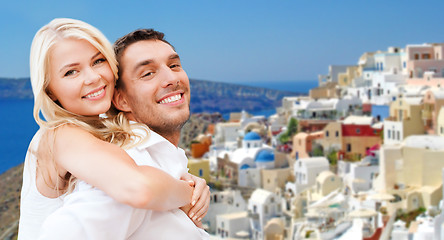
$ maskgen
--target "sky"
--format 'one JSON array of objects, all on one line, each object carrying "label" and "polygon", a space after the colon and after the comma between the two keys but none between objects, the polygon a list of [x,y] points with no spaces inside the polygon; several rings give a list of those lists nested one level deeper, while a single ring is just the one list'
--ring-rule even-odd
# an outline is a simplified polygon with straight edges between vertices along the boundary
[{"label": "sky", "polygon": [[384,50],[391,46],[404,47],[408,44],[416,44],[444,42],[444,1],[440,0],[378,0],[368,1],[346,0],[285,0],[280,1],[244,0],[149,1],[145,0],[113,1],[96,0],[56,1],[45,0],[33,1],[12,0],[6,1],[2,0],[0,11],[0,77],[29,77],[29,50],[34,35],[41,27],[56,17],[66,17],[82,20],[96,27],[104,33],[111,42],[129,32],[139,28],[152,28],[165,33],[167,40],[173,44],[181,57],[182,63],[190,78],[204,80],[237,83],[297,81],[316,80],[319,74],[328,74],[328,65],[356,65],[359,58],[363,53]]}]

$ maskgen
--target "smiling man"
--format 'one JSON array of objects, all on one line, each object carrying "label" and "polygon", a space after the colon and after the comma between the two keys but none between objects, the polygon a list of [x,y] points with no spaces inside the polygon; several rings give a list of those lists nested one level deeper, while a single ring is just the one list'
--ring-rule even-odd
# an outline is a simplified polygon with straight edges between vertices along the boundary
[{"label": "smiling man", "polygon": [[117,108],[125,113],[129,119],[138,122],[144,123],[154,131],[168,140],[173,144],[177,146],[179,142],[181,129],[190,116],[190,89],[188,76],[182,68],[179,56],[171,45],[163,39],[163,34],[152,30],[138,30],[122,38],[116,42],[115,47],[117,58],[120,64],[119,69],[119,80],[117,84],[117,91],[115,95],[114,102]]},{"label": "smiling man", "polygon": [[[129,150],[128,154],[135,160],[140,152],[144,153],[148,152],[153,160],[151,165],[161,169],[178,178],[187,172],[187,159],[183,150],[177,147],[179,142],[181,129],[190,116],[190,89],[188,77],[181,65],[180,59],[173,46],[163,39],[164,34],[150,29],[140,29],[128,34],[116,41],[115,46],[116,57],[119,63],[119,79],[117,83],[113,102],[117,109],[123,112],[129,120],[147,125],[152,130],[147,142],[136,147],[136,150]],[[131,235],[133,239],[195,239],[208,238],[208,234],[196,226],[185,213],[188,209],[183,211],[177,210],[159,212],[147,210],[137,210],[135,214],[131,212],[132,220],[140,220],[140,225]],[[140,219],[140,212],[144,213],[144,217]],[[201,220],[194,217],[195,222]]]}]

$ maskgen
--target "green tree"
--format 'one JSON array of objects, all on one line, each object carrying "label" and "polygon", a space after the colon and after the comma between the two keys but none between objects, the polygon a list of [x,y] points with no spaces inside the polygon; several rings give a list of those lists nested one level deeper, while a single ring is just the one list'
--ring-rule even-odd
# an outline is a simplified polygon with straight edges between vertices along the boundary
[{"label": "green tree", "polygon": [[289,142],[296,133],[297,133],[298,129],[298,123],[297,119],[293,118],[290,118],[287,128],[287,130],[285,133],[281,134],[279,138],[280,142],[284,144],[285,143]]},{"label": "green tree", "polygon": [[336,165],[337,163],[337,152],[338,151],[334,150],[332,151],[327,155],[327,159],[328,159],[331,165]]},{"label": "green tree", "polygon": [[288,124],[287,131],[288,135],[291,137],[295,134],[297,133],[298,129],[298,123],[297,119],[294,118],[290,118],[290,120]]},{"label": "green tree", "polygon": [[322,146],[318,145],[316,145],[314,149],[312,151],[312,157],[315,157],[324,156],[324,152]]}]

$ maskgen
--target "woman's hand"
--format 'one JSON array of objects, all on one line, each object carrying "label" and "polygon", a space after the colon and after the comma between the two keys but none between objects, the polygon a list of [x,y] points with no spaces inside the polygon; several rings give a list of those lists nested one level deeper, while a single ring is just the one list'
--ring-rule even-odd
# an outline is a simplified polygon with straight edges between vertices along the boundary
[{"label": "woman's hand", "polygon": [[209,206],[210,198],[210,194],[209,187],[204,179],[195,176],[189,173],[187,173],[180,179],[188,182],[192,186],[194,186],[192,197],[191,204],[187,206],[181,208],[198,227],[202,227],[201,219],[207,214]]}]

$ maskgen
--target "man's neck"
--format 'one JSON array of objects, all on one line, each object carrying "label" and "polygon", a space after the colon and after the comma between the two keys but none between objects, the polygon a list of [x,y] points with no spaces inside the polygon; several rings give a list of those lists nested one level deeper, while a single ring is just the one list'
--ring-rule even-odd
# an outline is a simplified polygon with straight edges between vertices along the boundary
[{"label": "man's neck", "polygon": [[180,132],[176,133],[164,133],[157,131],[153,129],[152,130],[154,131],[159,134],[159,135],[163,137],[170,142],[175,146],[178,147],[178,146],[180,139]]},{"label": "man's neck", "polygon": [[[178,146],[180,140],[181,130],[182,126],[178,126],[177,129],[171,130],[173,129],[167,129],[170,131],[164,131],[164,129],[159,129],[153,128],[150,126],[148,126],[151,130],[155,132],[167,140],[175,146],[178,147]],[[134,115],[130,113],[125,113],[126,116],[128,120],[136,122],[140,122],[134,117]]]}]

